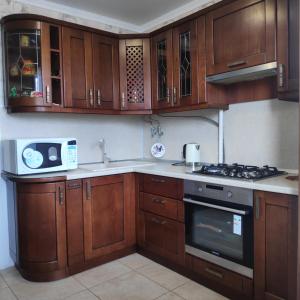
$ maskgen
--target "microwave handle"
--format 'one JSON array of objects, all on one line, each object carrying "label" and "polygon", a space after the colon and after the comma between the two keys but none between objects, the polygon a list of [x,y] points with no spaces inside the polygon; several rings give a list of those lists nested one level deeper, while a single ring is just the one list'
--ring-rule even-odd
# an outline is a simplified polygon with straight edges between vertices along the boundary
[{"label": "microwave handle", "polygon": [[190,203],[202,206],[213,208],[217,209],[234,213],[242,215],[248,215],[249,213],[249,211],[235,209],[221,206],[208,203],[199,201],[195,201],[191,199],[185,198],[183,200],[188,203]]}]

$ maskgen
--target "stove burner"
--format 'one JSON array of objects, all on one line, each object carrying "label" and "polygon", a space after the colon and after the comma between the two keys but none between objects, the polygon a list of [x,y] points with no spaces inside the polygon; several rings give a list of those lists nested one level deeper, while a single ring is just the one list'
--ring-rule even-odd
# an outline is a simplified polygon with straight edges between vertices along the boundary
[{"label": "stove burner", "polygon": [[235,163],[231,165],[223,164],[218,164],[204,165],[201,169],[197,171],[193,171],[193,173],[208,175],[220,176],[224,177],[237,178],[249,180],[256,180],[265,178],[269,177],[282,175],[287,173],[283,171],[279,171],[277,168],[266,165],[262,167],[252,166],[248,166]]}]

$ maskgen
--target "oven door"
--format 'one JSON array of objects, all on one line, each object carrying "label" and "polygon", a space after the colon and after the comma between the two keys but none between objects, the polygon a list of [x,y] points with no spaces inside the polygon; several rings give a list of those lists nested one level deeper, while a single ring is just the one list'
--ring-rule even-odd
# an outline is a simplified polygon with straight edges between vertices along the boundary
[{"label": "oven door", "polygon": [[222,266],[251,278],[253,277],[253,207],[242,205],[200,197],[189,197],[184,197],[185,205],[186,241],[186,252],[195,255],[211,262]]}]

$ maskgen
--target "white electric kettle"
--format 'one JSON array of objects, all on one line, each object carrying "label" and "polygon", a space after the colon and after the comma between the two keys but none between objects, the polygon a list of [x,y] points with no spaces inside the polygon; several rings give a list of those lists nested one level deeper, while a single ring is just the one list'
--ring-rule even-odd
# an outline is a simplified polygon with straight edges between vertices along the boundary
[{"label": "white electric kettle", "polygon": [[183,146],[183,157],[185,160],[186,165],[190,166],[191,165],[199,165],[200,163],[200,145],[197,143],[188,143]]}]

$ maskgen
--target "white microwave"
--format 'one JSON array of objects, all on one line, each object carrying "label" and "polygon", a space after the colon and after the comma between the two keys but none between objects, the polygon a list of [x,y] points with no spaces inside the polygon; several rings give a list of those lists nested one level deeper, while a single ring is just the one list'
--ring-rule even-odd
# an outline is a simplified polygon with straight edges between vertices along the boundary
[{"label": "white microwave", "polygon": [[19,175],[42,173],[76,169],[78,165],[77,154],[77,141],[73,138],[47,138],[43,139],[26,139],[4,140],[3,143],[3,151],[4,171],[14,174]]}]

